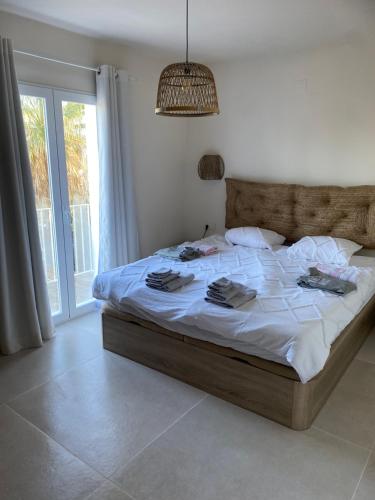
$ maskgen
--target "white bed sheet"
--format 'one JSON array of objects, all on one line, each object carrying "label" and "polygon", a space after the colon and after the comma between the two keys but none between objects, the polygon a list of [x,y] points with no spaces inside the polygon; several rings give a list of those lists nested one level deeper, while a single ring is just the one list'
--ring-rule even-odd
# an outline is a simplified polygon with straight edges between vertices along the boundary
[{"label": "white bed sheet", "polygon": [[[286,247],[279,247],[271,251],[228,245],[222,237],[214,236],[203,241],[219,245],[220,253],[188,262],[178,262],[155,256],[148,257],[127,266],[98,275],[95,280],[93,290],[95,297],[109,302],[119,310],[129,312],[185,335],[204,340],[294,367],[302,382],[306,382],[315,376],[324,366],[329,354],[331,345],[341,332],[369,300],[375,292],[375,257],[353,256],[350,264],[358,267],[358,290],[341,298],[325,292],[300,288],[296,284],[296,278],[307,271],[313,262],[290,260],[286,254]],[[208,303],[204,299],[208,283],[222,276],[226,276],[257,290],[257,298],[236,310],[227,309]],[[173,293],[160,292],[146,287],[144,281],[148,272],[167,266],[182,272],[194,272],[195,278],[192,283]]]}]

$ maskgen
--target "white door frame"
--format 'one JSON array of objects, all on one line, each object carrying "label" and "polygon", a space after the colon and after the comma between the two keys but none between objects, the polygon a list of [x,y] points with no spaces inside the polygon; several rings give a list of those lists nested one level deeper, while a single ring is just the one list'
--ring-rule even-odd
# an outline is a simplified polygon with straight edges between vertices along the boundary
[{"label": "white door frame", "polygon": [[64,243],[63,215],[60,191],[60,177],[58,157],[54,110],[53,94],[51,89],[44,87],[23,84],[18,86],[21,94],[45,99],[46,140],[50,185],[50,193],[54,218],[58,272],[59,278],[60,312],[53,315],[54,323],[57,324],[69,320],[69,310],[67,280],[67,270]]},{"label": "white door frame", "polygon": [[86,104],[96,104],[96,96],[60,90],[53,90],[53,95],[55,114],[58,159],[59,163],[61,195],[63,215],[63,223],[65,239],[65,249],[67,269],[68,269],[67,278],[70,317],[72,318],[94,310],[97,302],[93,299],[77,307],[76,303],[74,275],[74,251],[70,215],[70,205],[66,161],[62,107],[62,101],[69,101]]},{"label": "white door frame", "polygon": [[96,304],[94,299],[76,308],[74,278],[74,253],[70,217],[70,209],[66,163],[62,109],[61,103],[64,100],[89,104],[96,104],[96,96],[87,94],[64,91],[38,85],[19,83],[19,90],[21,95],[40,97],[45,99],[46,136],[52,207],[54,216],[57,259],[59,278],[59,287],[61,311],[52,315],[55,325],[95,309]]}]

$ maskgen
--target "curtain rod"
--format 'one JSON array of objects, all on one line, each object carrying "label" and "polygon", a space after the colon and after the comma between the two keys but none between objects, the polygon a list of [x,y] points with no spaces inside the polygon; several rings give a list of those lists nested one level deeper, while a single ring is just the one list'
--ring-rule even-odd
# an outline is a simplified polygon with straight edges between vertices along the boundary
[{"label": "curtain rod", "polygon": [[51,58],[28,52],[14,49],[13,52],[19,54],[28,56],[47,61],[62,64],[69,66],[74,67],[78,69],[82,69],[90,71],[97,72],[99,68],[95,67],[86,66],[73,63],[64,61],[57,59]]},{"label": "curtain rod", "polygon": [[[36,58],[42,60],[46,61],[65,65],[79,69],[95,72],[100,72],[100,67],[93,67],[81,65],[61,60],[44,56],[37,54],[29,52],[13,49],[13,52],[18,54]],[[134,76],[128,75],[128,80],[132,82],[141,82],[142,80]],[[116,78],[118,75],[118,70],[116,70]]]},{"label": "curtain rod", "polygon": [[[93,67],[81,65],[61,60],[44,56],[29,52],[13,49],[13,52],[18,54],[36,58],[42,60],[46,61],[65,65],[79,69],[95,72],[100,72],[100,67]],[[140,82],[141,80],[134,76],[128,75],[128,80],[134,82]],[[117,70],[116,75],[117,77]]]},{"label": "curtain rod", "polygon": [[[57,59],[51,58],[33,53],[19,50],[13,48],[13,52],[22,55],[24,55],[46,61],[65,65],[79,69],[95,72],[100,72],[100,67],[93,67],[81,65]],[[134,82],[138,82],[143,81],[138,78],[130,75],[128,75],[128,80]],[[116,75],[117,77],[117,70]]]}]

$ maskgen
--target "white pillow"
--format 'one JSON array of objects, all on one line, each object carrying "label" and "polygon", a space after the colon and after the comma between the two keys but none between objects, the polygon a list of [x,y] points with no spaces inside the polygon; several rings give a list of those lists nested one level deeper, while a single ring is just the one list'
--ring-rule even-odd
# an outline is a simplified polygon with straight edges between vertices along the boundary
[{"label": "white pillow", "polygon": [[231,243],[248,247],[253,248],[266,249],[264,248],[272,249],[272,246],[277,245],[281,245],[285,242],[285,237],[273,231],[256,227],[241,227],[228,230],[225,235],[226,240]]},{"label": "white pillow", "polygon": [[334,264],[344,266],[348,265],[351,256],[363,247],[354,242],[346,239],[338,238],[334,238],[327,236],[306,236],[287,249],[287,254],[290,259],[300,259],[309,260],[325,264]]}]

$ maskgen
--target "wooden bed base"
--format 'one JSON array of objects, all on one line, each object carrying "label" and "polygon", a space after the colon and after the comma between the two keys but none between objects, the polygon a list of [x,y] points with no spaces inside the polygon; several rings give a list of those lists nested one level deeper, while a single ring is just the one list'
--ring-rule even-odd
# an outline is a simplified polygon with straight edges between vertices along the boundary
[{"label": "wooden bed base", "polygon": [[153,323],[128,314],[120,313],[107,306],[102,315],[104,348],[183,381],[216,396],[257,413],[296,430],[308,429],[375,323],[375,297],[370,301],[344,330],[332,346],[330,355],[324,368],[318,375],[306,384],[302,384],[297,374],[292,368],[210,343],[182,335],[165,329]]},{"label": "wooden bed base", "polygon": [[[107,309],[103,314],[103,339],[105,348],[186,382],[207,392],[276,421],[297,430],[308,428],[362,344],[375,322],[375,296],[343,331],[331,348],[331,353],[323,370],[314,379],[303,385],[294,370],[289,367],[175,333],[130,315],[124,315]],[[256,226],[270,229],[284,235],[288,242],[294,242],[303,236],[324,235],[353,240],[367,248],[375,248],[375,186],[359,186],[344,188],[336,186],[303,186],[291,184],[275,184],[251,182],[226,178],[227,197],[226,206],[226,228]]]}]

